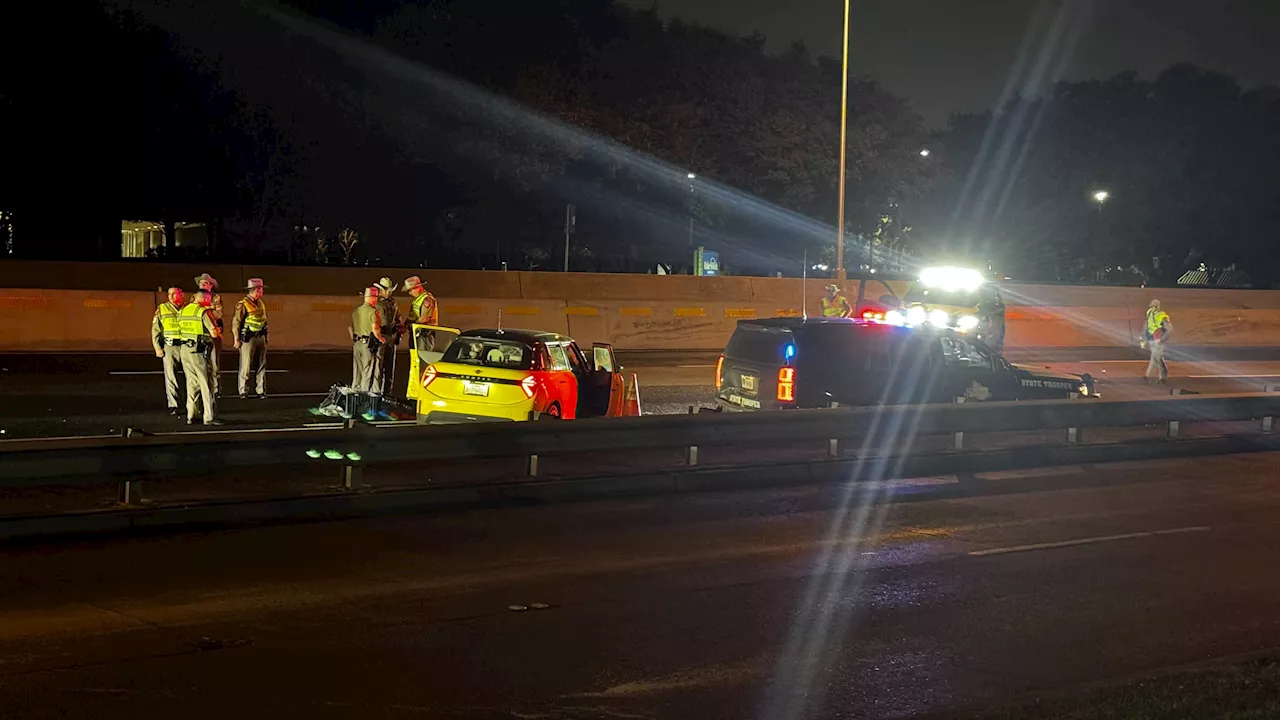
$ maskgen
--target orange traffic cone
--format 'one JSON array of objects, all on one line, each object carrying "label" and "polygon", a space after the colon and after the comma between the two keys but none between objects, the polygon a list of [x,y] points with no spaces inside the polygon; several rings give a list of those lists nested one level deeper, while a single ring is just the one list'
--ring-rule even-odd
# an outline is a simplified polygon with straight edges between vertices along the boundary
[{"label": "orange traffic cone", "polygon": [[633,373],[631,380],[627,387],[624,401],[622,415],[626,417],[633,417],[642,415],[639,393],[637,375]]}]

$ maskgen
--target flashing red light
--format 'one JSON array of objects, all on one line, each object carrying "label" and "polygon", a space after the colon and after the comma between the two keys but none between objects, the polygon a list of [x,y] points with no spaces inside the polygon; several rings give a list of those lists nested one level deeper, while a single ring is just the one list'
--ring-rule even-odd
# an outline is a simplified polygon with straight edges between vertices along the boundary
[{"label": "flashing red light", "polygon": [[872,310],[864,310],[861,316],[864,320],[883,321],[885,318],[885,313]]},{"label": "flashing red light", "polygon": [[433,365],[428,365],[424,371],[421,380],[422,386],[425,388],[429,386],[437,377],[437,371]]},{"label": "flashing red light", "polygon": [[723,384],[722,377],[722,371],[724,360],[724,356],[722,353],[717,362],[715,374],[715,386],[716,390],[720,390]]},{"label": "flashing red light", "polygon": [[795,367],[781,367],[778,373],[776,398],[779,402],[794,402],[794,391]]},{"label": "flashing red light", "polygon": [[521,381],[520,386],[527,398],[532,399],[535,394],[537,386],[537,380],[534,375],[527,376]]}]

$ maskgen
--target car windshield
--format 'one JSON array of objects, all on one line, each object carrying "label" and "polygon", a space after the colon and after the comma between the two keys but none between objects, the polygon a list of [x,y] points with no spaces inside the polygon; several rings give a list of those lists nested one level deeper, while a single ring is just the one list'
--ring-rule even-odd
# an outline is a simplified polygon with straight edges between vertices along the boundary
[{"label": "car windshield", "polygon": [[525,370],[531,369],[533,354],[529,347],[520,342],[487,338],[459,337],[447,349],[442,359],[443,362],[464,364],[489,367]]}]

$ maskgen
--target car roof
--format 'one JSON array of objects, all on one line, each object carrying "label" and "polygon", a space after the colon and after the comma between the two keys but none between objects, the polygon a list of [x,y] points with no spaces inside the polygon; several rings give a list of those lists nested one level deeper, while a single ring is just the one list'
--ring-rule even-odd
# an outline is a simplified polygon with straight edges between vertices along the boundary
[{"label": "car roof", "polygon": [[526,329],[505,329],[476,329],[462,332],[459,339],[468,337],[519,342],[527,343],[544,342],[573,341],[567,336],[552,332]]},{"label": "car roof", "polygon": [[775,318],[751,319],[738,321],[738,326],[754,326],[775,329],[799,329],[809,327],[834,326],[847,326],[854,329],[870,331],[920,335],[926,333],[938,336],[960,337],[960,333],[948,328],[937,328],[926,325],[911,327],[889,324],[881,321],[846,318],[811,317],[807,318],[795,317],[777,317]]}]

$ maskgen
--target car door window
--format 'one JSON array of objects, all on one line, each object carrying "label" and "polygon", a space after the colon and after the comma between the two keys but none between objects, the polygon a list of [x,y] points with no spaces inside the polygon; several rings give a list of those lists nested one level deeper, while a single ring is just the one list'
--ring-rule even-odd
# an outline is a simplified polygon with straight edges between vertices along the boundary
[{"label": "car door window", "polygon": [[564,346],[558,344],[554,345],[547,345],[547,349],[551,362],[549,370],[556,371],[567,371],[571,369],[570,362]]},{"label": "car door window", "polygon": [[942,337],[940,341],[945,365],[949,367],[958,368],[992,369],[992,359],[980,351],[977,347],[966,341],[958,338]]},{"label": "car door window", "polygon": [[575,344],[570,343],[563,346],[571,369],[575,374],[581,375],[586,372],[586,365],[580,350]]}]

